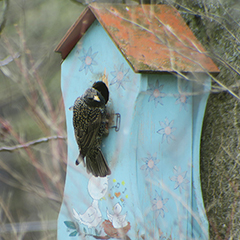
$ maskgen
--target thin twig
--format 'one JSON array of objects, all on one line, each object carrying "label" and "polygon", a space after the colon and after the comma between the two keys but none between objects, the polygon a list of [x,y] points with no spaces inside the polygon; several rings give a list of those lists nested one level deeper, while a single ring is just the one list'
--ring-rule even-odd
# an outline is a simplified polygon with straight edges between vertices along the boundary
[{"label": "thin twig", "polygon": [[11,152],[19,149],[29,147],[33,145],[39,144],[44,142],[48,142],[50,140],[56,140],[60,139],[65,140],[66,138],[67,137],[59,136],[51,136],[49,137],[41,138],[36,140],[30,141],[26,143],[22,144],[20,144],[10,147],[2,147],[0,148],[0,152],[3,151],[7,151]]},{"label": "thin twig", "polygon": [[9,0],[5,0],[3,3],[3,9],[2,18],[0,24],[0,33],[2,32],[5,26],[7,18],[6,20],[6,18],[9,6]]}]

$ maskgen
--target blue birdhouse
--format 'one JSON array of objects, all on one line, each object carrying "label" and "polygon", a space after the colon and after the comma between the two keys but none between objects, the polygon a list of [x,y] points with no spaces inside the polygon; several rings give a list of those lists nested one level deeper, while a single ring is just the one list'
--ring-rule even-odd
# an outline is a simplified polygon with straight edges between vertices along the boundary
[{"label": "blue birdhouse", "polygon": [[[58,220],[58,240],[76,239],[208,239],[208,223],[205,213],[200,183],[199,160],[200,137],[205,108],[211,86],[210,74],[219,72],[218,68],[206,54],[204,49],[188,27],[175,8],[165,5],[147,5],[99,4],[93,3],[86,8],[55,49],[62,54],[63,61],[61,67],[61,86],[66,112],[68,147],[67,169],[63,200]],[[73,105],[75,100],[97,81],[104,81],[110,92],[107,108],[111,117],[108,124],[108,135],[103,138],[101,149],[111,170],[111,174],[105,177],[96,177],[86,171],[84,164],[75,165],[79,150],[74,134],[73,121],[73,111],[69,110]]]}]

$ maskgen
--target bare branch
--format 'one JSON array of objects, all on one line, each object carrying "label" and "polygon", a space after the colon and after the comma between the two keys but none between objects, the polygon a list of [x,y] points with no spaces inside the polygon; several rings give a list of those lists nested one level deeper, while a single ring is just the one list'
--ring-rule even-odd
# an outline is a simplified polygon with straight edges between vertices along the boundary
[{"label": "bare branch", "polygon": [[52,136],[48,137],[42,138],[36,140],[30,141],[24,144],[21,144],[10,147],[2,147],[0,148],[0,152],[3,151],[7,151],[11,152],[22,148],[26,148],[32,146],[32,145],[36,145],[41,143],[50,141],[51,140],[56,140],[60,139],[61,140],[65,140],[66,138],[67,137],[59,136]]},{"label": "bare branch", "polygon": [[2,32],[5,26],[6,22],[6,17],[9,5],[9,0],[5,0],[4,2],[3,9],[2,18],[0,22],[0,33]]}]

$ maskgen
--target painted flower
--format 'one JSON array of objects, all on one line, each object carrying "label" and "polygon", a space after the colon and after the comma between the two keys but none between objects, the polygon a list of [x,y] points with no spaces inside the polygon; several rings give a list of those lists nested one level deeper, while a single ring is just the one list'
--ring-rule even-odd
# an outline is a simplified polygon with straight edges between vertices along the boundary
[{"label": "painted flower", "polygon": [[124,90],[125,88],[125,82],[128,82],[129,81],[129,77],[128,75],[129,71],[129,67],[128,69],[124,69],[123,62],[119,68],[115,65],[114,66],[114,70],[116,71],[111,72],[111,74],[113,77],[113,78],[110,83],[110,85],[116,84],[118,89],[121,86]]},{"label": "painted flower", "polygon": [[162,105],[163,105],[162,100],[162,98],[166,96],[166,94],[162,92],[162,90],[164,86],[165,85],[160,85],[159,87],[159,80],[157,80],[154,86],[154,84],[149,84],[149,90],[148,88],[147,92],[150,96],[148,100],[148,102],[154,101],[155,106],[156,108],[158,103]]},{"label": "painted flower", "polygon": [[178,187],[181,194],[182,190],[182,189],[186,190],[188,186],[189,181],[190,182],[187,178],[186,180],[187,171],[183,171],[182,173],[181,168],[179,165],[178,169],[175,165],[173,168],[174,176],[170,178],[170,180],[175,182],[175,186],[174,187],[175,191]]},{"label": "painted flower", "polygon": [[148,151],[147,156],[148,157],[142,158],[143,163],[144,162],[146,163],[140,167],[142,168],[139,169],[146,171],[145,172],[146,177],[150,172],[151,177],[152,176],[153,176],[154,171],[159,171],[158,167],[156,166],[159,162],[161,160],[157,159],[157,151],[152,157],[151,155]]},{"label": "painted flower", "polygon": [[180,106],[180,110],[178,111],[181,111],[183,107],[186,112],[187,110],[187,104],[189,104],[189,97],[187,95],[183,94],[179,94],[174,96],[177,97],[175,104],[179,104]]},{"label": "painted flower", "polygon": [[179,94],[173,94],[175,95],[173,96],[177,98],[175,102],[175,104],[179,104],[180,106],[180,111],[181,111],[183,107],[186,112],[187,110],[187,106],[190,102],[190,98],[187,93],[188,91],[188,86],[187,84],[184,88],[184,90],[181,90]]},{"label": "painted flower", "polygon": [[160,196],[156,190],[155,192],[155,196],[157,196],[153,199],[152,203],[152,207],[155,212],[155,218],[158,218],[159,214],[163,219],[165,216],[165,212],[168,212],[168,210],[165,205],[168,202],[169,198],[167,198],[163,199],[163,193],[162,191]]},{"label": "painted flower", "polygon": [[90,47],[86,53],[86,51],[83,47],[83,56],[78,58],[82,61],[82,64],[79,70],[80,71],[84,70],[85,68],[85,74],[87,74],[89,69],[93,74],[93,67],[91,66],[96,65],[97,65],[97,63],[94,59],[96,56],[98,52],[92,53],[92,48]]},{"label": "painted flower", "polygon": [[170,123],[169,121],[167,117],[165,118],[165,122],[161,122],[161,121],[159,122],[162,128],[157,131],[157,133],[161,134],[162,136],[162,144],[166,139],[168,143],[170,143],[170,139],[175,140],[175,135],[174,137],[173,133],[176,129],[177,128],[173,128],[174,121],[173,119]]}]

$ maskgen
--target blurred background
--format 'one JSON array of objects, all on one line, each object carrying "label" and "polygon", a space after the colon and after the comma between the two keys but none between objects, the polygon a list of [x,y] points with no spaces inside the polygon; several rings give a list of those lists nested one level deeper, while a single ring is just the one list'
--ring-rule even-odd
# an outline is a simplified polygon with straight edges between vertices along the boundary
[{"label": "blurred background", "polygon": [[[0,0],[0,240],[21,239],[27,240],[56,239],[57,218],[63,195],[67,155],[67,149],[64,107],[61,95],[60,78],[61,56],[53,51],[70,27],[80,15],[87,2],[78,0]],[[212,92],[208,102],[203,128],[201,150],[201,178],[204,201],[210,226],[210,239],[239,239],[240,233],[240,173],[240,108],[239,104],[240,94],[240,61],[239,57],[240,47],[240,5],[238,0],[160,0],[158,1],[145,1],[145,3],[169,4],[177,8],[191,29],[206,49],[221,71],[218,76],[212,76],[213,80]]]},{"label": "blurred background", "polygon": [[66,148],[66,136],[64,106],[61,95],[60,78],[61,56],[53,51],[68,29],[75,21],[81,13],[84,7],[71,1],[63,0],[33,0],[23,0],[13,1],[0,1],[1,19],[0,52],[0,172],[0,239],[56,239],[56,221],[61,203],[64,186],[67,153]]}]

